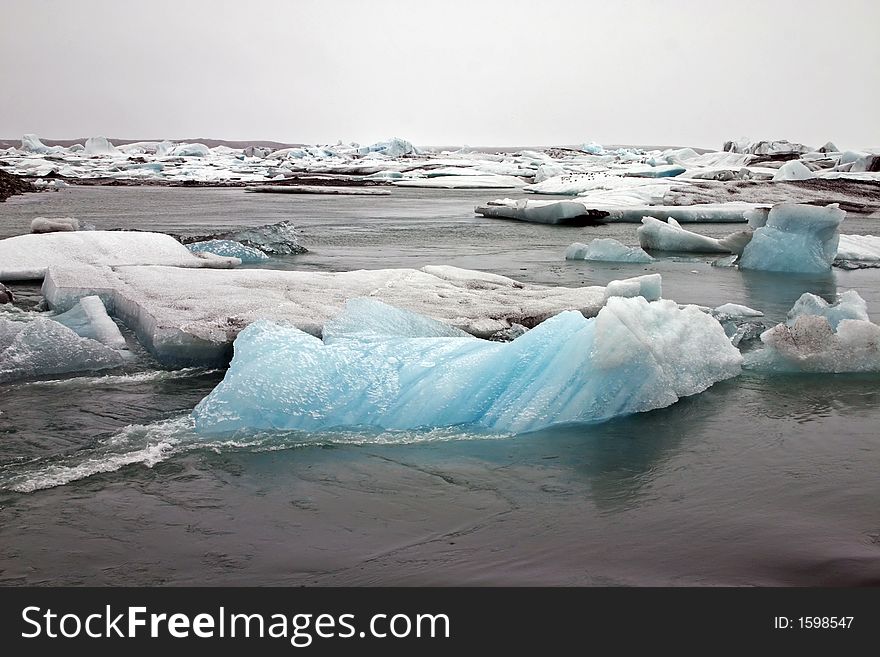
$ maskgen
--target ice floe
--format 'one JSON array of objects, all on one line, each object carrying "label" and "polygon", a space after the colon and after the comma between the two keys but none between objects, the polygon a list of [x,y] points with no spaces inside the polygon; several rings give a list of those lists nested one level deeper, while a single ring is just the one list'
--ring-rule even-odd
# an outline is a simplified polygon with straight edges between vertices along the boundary
[{"label": "ice floe", "polygon": [[269,259],[269,256],[261,250],[251,246],[247,246],[239,242],[232,240],[215,239],[189,243],[185,246],[193,253],[209,253],[214,255],[232,258],[236,258],[244,264],[250,264],[262,262]]},{"label": "ice floe", "polygon": [[609,238],[597,238],[586,244],[575,242],[568,247],[565,253],[566,260],[584,260],[617,262],[648,263],[655,260],[639,247],[629,247],[616,240]]},{"label": "ice floe", "polygon": [[81,228],[79,222],[76,218],[68,217],[48,218],[44,217],[37,217],[31,221],[31,233],[66,232],[77,231]]},{"label": "ice floe", "polygon": [[599,422],[621,415],[665,407],[740,373],[741,357],[716,320],[692,306],[681,308],[672,301],[614,298],[591,320],[576,312],[562,312],[510,342],[502,343],[459,337],[424,336],[407,320],[399,332],[388,326],[385,338],[376,340],[372,325],[366,322],[370,343],[357,339],[357,321],[338,320],[356,331],[327,342],[292,327],[263,321],[252,324],[237,337],[233,361],[223,381],[193,411],[196,430],[204,434],[270,430],[317,431],[345,427],[397,430],[453,426],[521,433],[561,423]]},{"label": "ice floe", "polygon": [[172,237],[164,234],[134,231],[78,231],[22,235],[0,240],[0,281],[42,279],[49,267],[65,265],[142,265],[151,264],[181,267],[229,267],[241,264],[236,258],[225,258],[208,254],[196,255]]},{"label": "ice floe", "polygon": [[337,315],[349,298],[365,296],[436,319],[474,335],[486,338],[517,323],[531,327],[564,310],[577,310],[586,316],[594,316],[607,300],[609,290],[618,295],[660,298],[661,278],[657,274],[612,283],[607,287],[566,288],[524,284],[502,276],[446,266],[430,266],[419,269],[395,269],[337,272],[286,271],[255,269],[224,270],[150,266],[95,267],[91,266],[55,266],[50,268],[43,285],[43,293],[51,308],[65,311],[84,296],[99,295],[112,315],[134,330],[141,342],[163,362],[182,364],[214,364],[228,361],[230,345],[240,331],[255,320],[264,319],[287,323],[314,335],[320,335],[326,322]]}]

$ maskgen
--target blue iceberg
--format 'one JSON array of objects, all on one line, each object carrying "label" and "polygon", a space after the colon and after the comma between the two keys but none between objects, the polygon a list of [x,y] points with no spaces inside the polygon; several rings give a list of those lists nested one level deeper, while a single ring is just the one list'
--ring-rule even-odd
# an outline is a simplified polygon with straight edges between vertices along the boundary
[{"label": "blue iceberg", "polygon": [[221,239],[214,239],[191,243],[186,245],[191,252],[198,253],[209,253],[220,256],[239,258],[243,264],[258,263],[269,259],[268,255],[262,251],[254,247],[245,245],[237,241]]},{"label": "blue iceberg", "polygon": [[742,268],[783,272],[816,273],[829,271],[838,251],[839,226],[847,214],[835,204],[824,207],[796,204],[780,204],[772,206],[765,225],[756,229],[750,242],[745,246],[738,264]]},{"label": "blue iceberg", "polygon": [[377,304],[372,309],[386,316],[366,319],[367,304],[348,305],[340,318],[328,328],[325,342],[293,327],[260,320],[242,330],[235,342],[235,354],[225,378],[193,411],[194,426],[202,434],[228,434],[242,431],[279,430],[321,431],[346,427],[397,430],[458,426],[519,433],[563,423],[598,422],[622,415],[664,407],[741,372],[741,354],[731,344],[719,322],[693,306],[679,307],[674,301],[615,297],[593,318],[587,319],[575,311],[562,312],[508,343],[498,343],[467,337],[435,336],[436,325],[414,322],[408,314],[396,325],[394,314]]}]

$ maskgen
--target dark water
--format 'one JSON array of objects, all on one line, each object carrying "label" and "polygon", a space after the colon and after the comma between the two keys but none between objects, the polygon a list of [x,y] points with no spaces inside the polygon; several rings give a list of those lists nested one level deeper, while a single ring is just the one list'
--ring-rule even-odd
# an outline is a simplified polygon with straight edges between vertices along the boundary
[{"label": "dark water", "polygon": [[[741,376],[668,408],[593,426],[565,427],[519,436],[474,436],[449,430],[429,433],[252,436],[235,444],[202,442],[189,431],[185,415],[222,377],[222,372],[198,370],[164,372],[144,354],[123,372],[0,386],[0,583],[81,584],[272,584],[880,584],[880,376]],[[736,302],[764,310],[771,320],[781,319],[802,291],[829,297],[852,287],[868,300],[874,321],[880,320],[880,270],[836,271],[827,276],[782,276],[711,267],[709,259],[669,258],[648,265],[602,265],[562,261],[565,245],[599,236],[636,243],[632,224],[585,228],[540,226],[473,217],[473,206],[499,193],[395,190],[391,197],[327,197],[251,194],[236,190],[136,188],[79,188],[31,196],[0,204],[0,237],[23,232],[34,216],[73,216],[102,228],[123,227],[193,233],[293,219],[311,253],[273,262],[271,266],[330,270],[444,264],[483,269],[527,281],[561,285],[595,284],[656,270],[664,275],[664,297],[707,305]],[[875,220],[849,218],[843,232],[878,234]],[[704,226],[700,232],[721,236],[736,227]],[[34,298],[34,287],[16,287]]]}]

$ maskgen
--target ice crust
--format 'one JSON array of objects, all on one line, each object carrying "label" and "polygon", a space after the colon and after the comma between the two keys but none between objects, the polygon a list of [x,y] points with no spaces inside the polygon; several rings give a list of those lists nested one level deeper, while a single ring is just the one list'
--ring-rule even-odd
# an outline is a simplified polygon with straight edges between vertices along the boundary
[{"label": "ice crust", "polygon": [[[365,324],[369,342],[358,339],[357,332],[325,342],[293,327],[262,321],[250,325],[235,341],[235,356],[223,381],[193,411],[196,430],[205,434],[274,430],[315,431],[343,427],[395,430],[456,426],[520,433],[562,423],[598,422],[622,415],[665,407],[740,372],[741,357],[717,321],[693,306],[680,307],[672,301],[649,302],[642,298],[614,298],[591,320],[576,312],[562,312],[510,342],[498,343],[464,337],[427,337],[409,324],[378,339],[369,323]],[[360,324],[341,318],[339,322],[350,327]]]},{"label": "ice crust", "polygon": [[97,265],[168,265],[178,267],[232,267],[241,263],[236,258],[225,258],[208,254],[197,256],[173,238],[165,234],[134,231],[76,231],[22,235],[0,240],[0,280],[37,280],[43,278],[48,268],[54,266]]}]

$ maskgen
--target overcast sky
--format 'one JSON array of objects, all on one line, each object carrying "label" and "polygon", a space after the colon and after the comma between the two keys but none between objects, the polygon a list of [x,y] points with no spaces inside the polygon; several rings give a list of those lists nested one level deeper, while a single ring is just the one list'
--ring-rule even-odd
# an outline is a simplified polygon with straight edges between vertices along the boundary
[{"label": "overcast sky", "polygon": [[396,135],[422,145],[549,145],[587,142],[719,147],[726,138],[785,138],[818,146],[830,139],[842,147],[880,147],[880,37],[880,0],[749,0],[515,1],[452,0],[391,2],[379,0],[260,1],[0,0],[0,138],[33,132],[47,138],[83,137],[268,139],[292,142],[372,141]]}]

